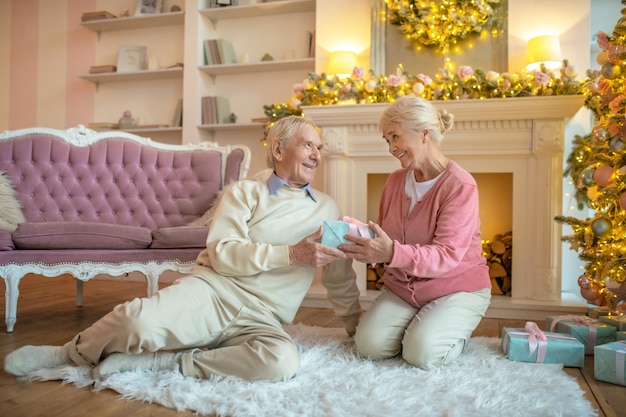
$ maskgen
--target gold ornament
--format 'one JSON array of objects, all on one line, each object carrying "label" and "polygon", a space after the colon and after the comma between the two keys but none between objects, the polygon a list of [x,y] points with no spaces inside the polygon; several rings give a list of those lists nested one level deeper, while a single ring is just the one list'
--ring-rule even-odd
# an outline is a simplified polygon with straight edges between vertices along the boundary
[{"label": "gold ornament", "polygon": [[601,72],[602,76],[606,78],[606,79],[613,80],[617,78],[621,75],[621,69],[620,65],[614,64],[608,61],[603,64],[601,68]]}]

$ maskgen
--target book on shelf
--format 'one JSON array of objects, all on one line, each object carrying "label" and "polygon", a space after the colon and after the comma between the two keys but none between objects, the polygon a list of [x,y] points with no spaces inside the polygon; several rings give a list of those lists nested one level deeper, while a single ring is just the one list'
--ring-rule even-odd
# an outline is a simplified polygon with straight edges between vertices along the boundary
[{"label": "book on shelf", "polygon": [[229,123],[228,119],[230,114],[230,107],[228,99],[226,97],[218,96],[205,96],[201,98],[202,118],[202,124],[218,124]]},{"label": "book on shelf", "polygon": [[209,39],[204,41],[203,45],[206,65],[233,64],[237,62],[236,56],[233,45],[229,41],[222,39]]},{"label": "book on shelf", "polygon": [[112,72],[116,72],[117,68],[116,65],[110,64],[106,64],[108,65],[95,65],[90,67],[89,73],[92,74],[107,73]]},{"label": "book on shelf", "polygon": [[117,123],[103,122],[91,122],[87,124],[88,128],[93,130],[96,131],[104,131],[108,130],[117,129],[120,127]]},{"label": "book on shelf", "polygon": [[315,42],[316,44],[315,37],[315,30],[311,31],[307,31],[308,53],[308,57],[312,58],[315,57],[315,49],[316,47]]},{"label": "book on shelf", "polygon": [[170,126],[173,127],[181,127],[182,125],[182,116],[183,100],[179,99],[177,103],[172,121]]},{"label": "book on shelf", "polygon": [[81,21],[84,22],[98,20],[114,19],[118,17],[117,16],[107,11],[96,11],[92,12],[84,12],[81,17]]},{"label": "book on shelf", "polygon": [[256,118],[251,118],[251,122],[254,123],[267,123],[269,122],[269,118],[267,117],[260,117]]}]

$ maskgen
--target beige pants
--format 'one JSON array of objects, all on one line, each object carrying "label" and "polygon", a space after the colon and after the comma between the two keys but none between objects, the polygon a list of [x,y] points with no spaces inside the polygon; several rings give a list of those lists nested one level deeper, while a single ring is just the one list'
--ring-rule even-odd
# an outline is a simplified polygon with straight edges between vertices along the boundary
[{"label": "beige pants", "polygon": [[187,276],[179,279],[150,298],[138,298],[117,306],[108,314],[74,338],[75,349],[71,353],[72,360],[79,365],[96,365],[112,353],[137,354],[162,350],[176,350],[184,352],[181,359],[181,370],[184,375],[208,379],[211,375],[234,376],[249,380],[284,380],[294,376],[299,366],[299,354],[296,346],[277,320],[259,306],[245,306],[230,294],[194,276]]},{"label": "beige pants", "polygon": [[356,330],[355,341],[358,353],[362,356],[374,359],[381,359],[393,357],[401,353],[405,361],[416,366],[447,364],[460,355],[473,331],[478,325],[489,305],[491,297],[491,289],[485,289],[471,293],[461,292],[442,297],[431,302],[420,308],[413,307],[384,286],[381,293],[362,318]]}]

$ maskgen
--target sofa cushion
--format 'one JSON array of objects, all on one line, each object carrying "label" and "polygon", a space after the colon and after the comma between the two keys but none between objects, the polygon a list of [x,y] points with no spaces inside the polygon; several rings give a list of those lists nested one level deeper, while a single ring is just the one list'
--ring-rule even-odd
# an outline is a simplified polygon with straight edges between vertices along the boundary
[{"label": "sofa cushion", "polygon": [[12,236],[16,248],[21,249],[138,249],[148,248],[152,240],[151,230],[147,228],[112,224],[78,221],[80,222],[55,222],[33,223],[29,222],[20,224]]},{"label": "sofa cushion", "polygon": [[4,251],[11,250],[15,249],[12,238],[12,233],[9,231],[0,229],[0,251]]},{"label": "sofa cushion", "polygon": [[150,248],[156,248],[160,249],[169,248],[205,248],[209,228],[200,226],[196,227],[188,226],[182,226],[180,227],[173,227],[163,228],[152,231],[152,243]]}]

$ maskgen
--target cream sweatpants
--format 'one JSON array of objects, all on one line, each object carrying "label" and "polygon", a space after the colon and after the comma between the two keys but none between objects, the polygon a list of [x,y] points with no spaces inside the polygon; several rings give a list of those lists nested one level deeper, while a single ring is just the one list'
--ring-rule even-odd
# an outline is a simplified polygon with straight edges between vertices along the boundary
[{"label": "cream sweatpants", "polygon": [[362,318],[356,330],[355,342],[358,353],[362,356],[374,359],[381,359],[393,357],[401,353],[404,360],[416,366],[446,364],[452,361],[461,354],[467,341],[485,313],[489,305],[491,297],[491,289],[485,289],[474,292],[461,292],[445,296],[432,301],[420,308],[412,306],[384,286],[380,294]]},{"label": "cream sweatpants", "polygon": [[296,374],[300,360],[298,350],[290,337],[271,313],[258,306],[246,306],[218,285],[213,285],[195,276],[181,277],[171,285],[162,289],[150,298],[138,298],[119,305],[90,327],[75,336],[71,356],[72,361],[79,365],[96,365],[112,353],[138,354],[163,350],[182,351],[181,370],[184,375],[207,379],[213,375],[234,376],[249,380],[287,380]]}]

